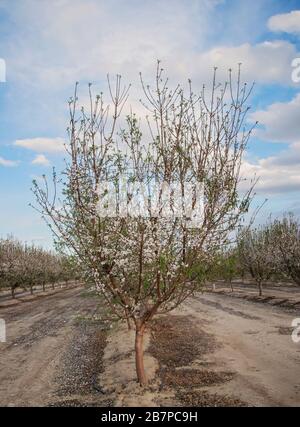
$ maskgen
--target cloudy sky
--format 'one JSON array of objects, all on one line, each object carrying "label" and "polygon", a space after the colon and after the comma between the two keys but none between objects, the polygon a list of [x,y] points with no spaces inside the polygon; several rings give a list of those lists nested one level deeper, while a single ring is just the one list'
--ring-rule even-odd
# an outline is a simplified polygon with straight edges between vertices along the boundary
[{"label": "cloudy sky", "polygon": [[300,58],[300,21],[300,0],[47,0],[0,0],[0,80],[4,80],[4,60],[6,65],[6,81],[0,83],[0,235],[12,233],[21,239],[48,246],[51,240],[48,230],[39,217],[28,205],[33,199],[30,189],[32,179],[51,172],[51,166],[61,167],[64,156],[63,145],[66,135],[67,119],[67,101],[73,91],[74,83],[79,80],[83,94],[89,81],[100,91],[104,86],[106,73],[121,73],[125,81],[133,83],[131,102],[135,106],[139,70],[149,82],[153,78],[156,59],[161,59],[172,80],[183,84],[190,77],[196,88],[211,81],[212,68],[217,65],[219,81],[226,80],[228,68],[236,68],[238,63],[242,62],[243,80],[257,83],[251,99],[249,123],[258,120],[260,124],[250,144],[244,166],[245,175],[257,173],[260,177],[256,204],[267,197],[268,201],[260,215],[265,217],[270,213],[278,215],[285,211],[293,211],[300,216]]}]

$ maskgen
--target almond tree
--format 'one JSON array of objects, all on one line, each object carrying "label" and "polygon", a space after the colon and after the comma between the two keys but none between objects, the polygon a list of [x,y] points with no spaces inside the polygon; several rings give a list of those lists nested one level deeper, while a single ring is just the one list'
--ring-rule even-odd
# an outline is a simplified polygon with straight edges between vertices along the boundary
[{"label": "almond tree", "polygon": [[39,259],[39,252],[37,248],[33,245],[24,244],[23,249],[21,256],[21,266],[23,281],[24,286],[29,287],[31,295],[34,293],[34,286],[38,284],[40,279],[39,264],[36,259]]},{"label": "almond tree", "polygon": [[281,219],[277,219],[272,223],[273,231],[273,254],[277,261],[281,271],[285,273],[286,276],[291,278],[296,284],[300,286],[300,225],[298,220],[291,214],[290,214]]},{"label": "almond tree", "polygon": [[218,279],[222,279],[229,283],[232,292],[234,291],[232,283],[233,279],[237,277],[240,273],[241,267],[240,269],[239,255],[236,247],[227,248],[217,255],[215,265],[213,271],[215,275]]},{"label": "almond tree", "polygon": [[41,285],[44,292],[45,290],[46,284],[49,280],[49,276],[52,265],[52,258],[56,259],[55,255],[43,249],[32,244],[33,245],[24,244],[22,247],[22,251],[20,255],[20,261],[22,276],[20,280],[24,287],[30,289],[30,293],[33,294],[34,292],[34,287],[37,285]]},{"label": "almond tree", "polygon": [[59,275],[60,279],[64,281],[67,286],[70,280],[76,280],[80,279],[80,272],[78,271],[78,267],[76,259],[74,257],[70,256],[61,255],[58,260],[59,266]]},{"label": "almond tree", "polygon": [[22,262],[23,248],[21,242],[20,242],[12,237],[9,237],[5,239],[0,239],[0,279],[1,287],[10,288],[11,292],[12,298],[15,298],[15,291],[17,287],[22,285],[23,275],[22,266]]},{"label": "almond tree", "polygon": [[[230,70],[228,83],[217,85],[215,69],[211,91],[204,89],[198,96],[193,92],[191,81],[186,92],[179,86],[172,90],[158,62],[154,88],[146,84],[141,75],[142,101],[148,115],[144,124],[132,113],[124,120],[122,112],[127,102],[129,87],[121,86],[121,77],[117,76],[115,85],[108,79],[109,104],[105,104],[103,93],[94,97],[89,84],[89,108],[78,108],[77,86],[69,104],[70,113],[69,140],[65,170],[59,175],[53,172],[53,188],[44,176],[44,185],[34,182],[33,189],[37,202],[37,207],[51,228],[55,238],[63,248],[76,255],[83,271],[106,301],[111,319],[131,319],[136,329],[135,345],[137,378],[141,386],[147,382],[143,362],[143,338],[145,329],[155,314],[170,312],[198,289],[200,275],[195,274],[198,265],[208,263],[216,251],[228,241],[228,236],[236,227],[241,217],[248,209],[252,196],[253,182],[245,194],[239,194],[238,187],[241,179],[240,170],[242,159],[251,131],[245,128],[244,123],[248,109],[246,105],[250,90],[241,81],[239,71],[236,84],[233,84]],[[194,213],[199,211],[202,202],[201,221],[193,222]],[[203,184],[203,199],[200,198],[196,188],[199,183]],[[171,187],[169,197],[165,197],[164,186]],[[186,183],[192,189],[187,196]],[[190,206],[186,207],[186,199],[190,196]],[[120,182],[125,175],[125,184]]]},{"label": "almond tree", "polygon": [[74,267],[74,263],[70,261],[69,257],[63,256],[32,245],[24,244],[11,236],[5,239],[0,239],[0,288],[10,288],[12,296],[15,299],[15,291],[17,287],[21,287],[25,289],[29,287],[31,295],[33,294],[35,285],[41,284],[44,292],[47,283],[52,283],[52,287],[56,281],[62,279],[67,282],[68,280],[78,278],[78,274]]},{"label": "almond tree", "polygon": [[38,250],[36,254],[35,259],[36,264],[35,269],[38,281],[42,286],[43,292],[45,292],[46,288],[46,284],[50,282],[50,273],[52,254],[42,250]]},{"label": "almond tree", "polygon": [[278,265],[274,257],[273,250],[273,231],[269,224],[250,229],[248,228],[239,232],[237,240],[238,242],[238,251],[241,264],[250,274],[257,284],[259,291],[259,296],[262,296],[263,292],[263,285],[278,269]]},{"label": "almond tree", "polygon": [[48,281],[51,285],[53,290],[55,289],[55,284],[64,279],[67,275],[68,274],[69,275],[69,279],[74,278],[75,278],[73,273],[71,272],[66,271],[63,267],[62,262],[63,257],[53,253],[48,262],[47,271],[47,275]]}]

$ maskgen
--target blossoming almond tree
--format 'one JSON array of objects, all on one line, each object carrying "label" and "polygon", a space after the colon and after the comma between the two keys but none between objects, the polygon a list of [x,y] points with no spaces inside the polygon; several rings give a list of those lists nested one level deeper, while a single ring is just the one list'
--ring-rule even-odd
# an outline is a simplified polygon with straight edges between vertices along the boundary
[{"label": "blossoming almond tree", "polygon": [[277,219],[272,223],[273,237],[273,254],[281,270],[297,284],[300,286],[300,226],[299,221],[291,214],[285,216],[281,219]]},{"label": "blossoming almond tree", "polygon": [[54,283],[60,280],[73,279],[77,278],[76,272],[72,266],[70,259],[31,244],[32,245],[25,244],[10,236],[5,239],[0,238],[0,290],[10,288],[11,290],[12,298],[15,298],[15,292],[18,287],[25,289],[29,288],[32,295],[33,294],[35,285],[42,285],[44,292],[47,283],[51,283],[54,288]]},{"label": "blossoming almond tree", "polygon": [[11,292],[12,298],[15,298],[15,292],[17,287],[22,285],[23,276],[22,265],[22,261],[24,257],[24,253],[22,243],[10,236],[5,239],[0,239],[0,288],[10,288]]},{"label": "blossoming almond tree", "polygon": [[[147,85],[141,75],[142,102],[148,114],[144,124],[132,113],[123,120],[130,87],[122,87],[120,75],[113,86],[108,77],[108,90],[111,100],[106,105],[103,94],[94,97],[89,84],[89,108],[78,108],[77,83],[74,96],[69,103],[70,111],[69,144],[65,147],[68,155],[65,171],[59,176],[53,171],[53,190],[45,177],[43,186],[35,181],[33,188],[39,209],[51,228],[57,241],[76,255],[82,268],[106,301],[111,319],[126,319],[134,324],[136,332],[135,345],[137,378],[141,386],[147,382],[143,361],[143,337],[145,329],[155,314],[173,310],[198,288],[203,276],[197,273],[201,264],[208,264],[216,250],[226,243],[230,234],[236,227],[242,215],[248,210],[254,183],[249,184],[249,190],[241,195],[238,191],[242,158],[251,132],[244,124],[248,108],[246,104],[251,89],[241,83],[240,72],[234,85],[229,71],[229,82],[221,86],[217,84],[215,70],[211,89],[207,95],[205,87],[198,96],[193,92],[191,81],[186,92],[179,86],[171,90],[158,61],[154,89]],[[201,198],[197,189],[200,182],[203,189]],[[194,212],[198,213],[197,222],[192,221]],[[165,186],[170,189],[166,198]]]},{"label": "blossoming almond tree", "polygon": [[262,296],[263,292],[263,284],[274,274],[278,271],[278,263],[274,254],[274,250],[273,229],[271,224],[265,224],[252,229],[248,228],[240,231],[238,235],[237,242],[239,257],[241,263],[250,274],[257,284],[259,292],[259,296]]}]

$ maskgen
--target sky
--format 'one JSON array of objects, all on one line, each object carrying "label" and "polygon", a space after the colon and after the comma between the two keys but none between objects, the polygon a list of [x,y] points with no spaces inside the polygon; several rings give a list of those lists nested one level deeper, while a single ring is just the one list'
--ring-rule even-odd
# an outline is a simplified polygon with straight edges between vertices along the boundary
[{"label": "sky", "polygon": [[34,201],[30,188],[32,180],[50,174],[53,166],[60,170],[65,156],[63,145],[67,139],[68,113],[68,100],[73,92],[76,80],[80,83],[80,92],[84,104],[88,83],[92,81],[95,91],[105,90],[107,72],[111,75],[121,74],[125,82],[132,83],[131,103],[140,115],[144,114],[138,102],[139,71],[147,81],[153,82],[157,58],[161,60],[172,81],[183,84],[191,77],[195,90],[211,82],[213,66],[218,66],[218,78],[221,83],[227,80],[229,67],[236,71],[238,63],[242,63],[242,80],[256,84],[250,100],[251,108],[248,118],[249,126],[258,120],[259,124],[250,142],[243,167],[244,177],[259,176],[254,207],[267,200],[257,219],[262,222],[270,215],[279,216],[286,212],[293,212],[300,217],[300,0],[142,0],[0,0],[0,236],[11,234],[24,241],[51,248],[51,234],[37,212],[28,205]]}]

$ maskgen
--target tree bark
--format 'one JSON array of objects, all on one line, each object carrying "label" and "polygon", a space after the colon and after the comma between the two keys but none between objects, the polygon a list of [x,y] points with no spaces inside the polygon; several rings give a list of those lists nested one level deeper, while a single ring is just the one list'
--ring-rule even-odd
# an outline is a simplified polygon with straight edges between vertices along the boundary
[{"label": "tree bark", "polygon": [[259,296],[262,296],[263,292],[262,291],[262,283],[260,282],[258,283],[259,291]]},{"label": "tree bark", "polygon": [[32,296],[33,294],[33,285],[30,285],[30,292]]},{"label": "tree bark", "polygon": [[11,288],[11,294],[13,299],[15,299],[15,288],[13,285]]},{"label": "tree bark", "polygon": [[125,307],[125,313],[126,319],[128,330],[129,330],[133,329],[131,328],[131,324],[130,319],[128,313],[128,311]]},{"label": "tree bark", "polygon": [[136,324],[135,349],[135,353],[136,369],[138,381],[141,386],[146,385],[147,383],[144,366],[144,354],[143,345],[144,329],[144,325],[140,325],[138,321]]}]

